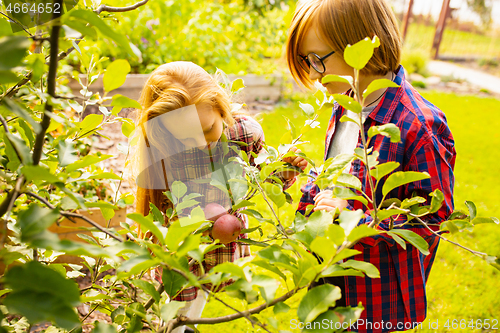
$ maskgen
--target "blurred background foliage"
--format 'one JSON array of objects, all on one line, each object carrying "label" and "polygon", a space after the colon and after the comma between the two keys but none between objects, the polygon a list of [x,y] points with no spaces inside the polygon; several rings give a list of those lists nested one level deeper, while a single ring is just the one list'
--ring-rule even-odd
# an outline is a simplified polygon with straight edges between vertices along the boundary
[{"label": "blurred background foliage", "polygon": [[[209,1],[177,0],[160,1],[156,0],[150,2],[140,10],[123,13],[114,13],[106,17],[107,23],[119,31],[126,32],[131,42],[137,46],[142,53],[142,62],[138,59],[129,59],[133,73],[149,73],[161,64],[181,60],[195,62],[210,72],[215,72],[217,67],[228,73],[237,74],[249,73],[258,74],[274,73],[280,69],[276,61],[281,58],[286,38],[287,25],[293,14],[295,1],[253,0],[240,0],[236,1],[224,0]],[[106,41],[88,38],[78,46],[84,53],[110,57],[109,61],[122,58],[127,59],[125,51]],[[78,57],[73,55],[67,58],[67,63],[78,69],[80,65]],[[126,2],[119,0],[106,1],[108,5],[123,6]],[[100,65],[105,69],[108,62],[104,62]]]}]

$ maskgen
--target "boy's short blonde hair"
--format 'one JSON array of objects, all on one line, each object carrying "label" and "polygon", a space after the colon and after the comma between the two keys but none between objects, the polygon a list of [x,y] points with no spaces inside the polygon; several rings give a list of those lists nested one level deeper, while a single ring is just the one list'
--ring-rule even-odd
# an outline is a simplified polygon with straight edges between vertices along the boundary
[{"label": "boy's short blonde hair", "polygon": [[396,19],[390,6],[386,0],[302,0],[298,2],[289,31],[286,48],[287,63],[292,75],[297,82],[300,82],[310,88],[312,83],[307,72],[303,70],[297,59],[300,46],[307,32],[313,26],[317,27],[318,32],[327,45],[341,55],[348,44],[352,45],[367,37],[372,38],[376,35],[380,38],[380,46],[376,48],[373,57],[362,71],[363,74],[384,75],[390,71],[394,71],[399,67],[401,52],[401,37]]}]

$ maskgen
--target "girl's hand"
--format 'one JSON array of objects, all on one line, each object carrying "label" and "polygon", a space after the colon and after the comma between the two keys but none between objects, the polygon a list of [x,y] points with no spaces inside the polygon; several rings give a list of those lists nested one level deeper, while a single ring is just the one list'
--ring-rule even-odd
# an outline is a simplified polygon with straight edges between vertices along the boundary
[{"label": "girl's hand", "polygon": [[[289,163],[294,166],[298,167],[303,171],[304,171],[308,164],[308,163],[303,157],[297,156],[290,156],[283,159],[283,162],[285,162]],[[291,179],[298,175],[300,173],[297,171],[283,171],[282,173],[281,171],[281,176],[285,179]],[[293,147],[289,150],[300,154],[301,150],[295,147]]]},{"label": "girl's hand", "polygon": [[315,204],[314,211],[323,210],[328,212],[333,211],[338,208],[340,213],[343,209],[347,207],[348,203],[346,200],[341,199],[332,197],[332,190],[324,190],[317,194],[314,198]]}]

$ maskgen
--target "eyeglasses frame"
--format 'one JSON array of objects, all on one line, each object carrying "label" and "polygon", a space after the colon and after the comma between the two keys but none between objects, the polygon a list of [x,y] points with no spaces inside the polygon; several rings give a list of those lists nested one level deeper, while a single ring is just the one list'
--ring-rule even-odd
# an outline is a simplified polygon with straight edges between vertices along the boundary
[{"label": "eyeglasses frame", "polygon": [[[311,67],[317,72],[320,74],[322,74],[325,72],[326,68],[324,62],[325,59],[335,53],[335,51],[332,51],[332,52],[322,57],[321,57],[317,54],[313,52],[312,52],[305,56],[302,56],[302,55],[298,53],[297,55],[308,64],[309,68],[311,68]],[[309,57],[311,54],[317,57],[320,61],[323,68],[323,69],[324,70],[320,71],[313,66],[312,66],[310,60],[309,62]],[[301,64],[301,66],[305,71],[305,69]],[[307,69],[306,71],[309,73],[309,72]]]}]

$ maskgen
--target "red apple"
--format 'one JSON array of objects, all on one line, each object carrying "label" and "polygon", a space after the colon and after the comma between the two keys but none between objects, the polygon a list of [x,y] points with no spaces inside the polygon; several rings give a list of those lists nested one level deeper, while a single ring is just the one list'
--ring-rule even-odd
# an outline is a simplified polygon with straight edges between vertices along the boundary
[{"label": "red apple", "polygon": [[215,239],[219,239],[222,244],[226,244],[232,242],[237,239],[241,231],[242,225],[239,219],[232,215],[227,214],[218,218],[215,222],[212,228],[212,237]]},{"label": "red apple", "polygon": [[205,206],[204,212],[205,216],[206,219],[214,222],[219,218],[224,215],[228,214],[227,210],[222,206],[216,203],[210,203]]}]

